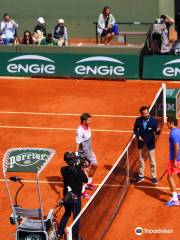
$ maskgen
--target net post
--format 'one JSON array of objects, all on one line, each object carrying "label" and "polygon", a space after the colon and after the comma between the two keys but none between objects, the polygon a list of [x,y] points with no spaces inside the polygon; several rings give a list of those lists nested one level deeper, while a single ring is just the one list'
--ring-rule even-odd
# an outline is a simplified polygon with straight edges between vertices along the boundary
[{"label": "net post", "polygon": [[72,228],[70,227],[66,227],[67,235],[66,239],[68,240],[72,240]]},{"label": "net post", "polygon": [[163,92],[163,119],[165,124],[167,121],[167,113],[166,109],[167,111],[166,104],[166,84],[164,83],[162,84]]}]

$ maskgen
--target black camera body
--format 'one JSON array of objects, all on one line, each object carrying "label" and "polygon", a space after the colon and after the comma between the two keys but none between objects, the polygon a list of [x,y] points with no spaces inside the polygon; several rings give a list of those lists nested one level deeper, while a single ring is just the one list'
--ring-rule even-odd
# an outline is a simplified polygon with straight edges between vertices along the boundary
[{"label": "black camera body", "polygon": [[165,22],[163,18],[158,18],[160,19],[156,19],[154,23],[157,24],[163,24]]},{"label": "black camera body", "polygon": [[80,151],[76,157],[76,153],[74,152],[65,152],[64,155],[64,159],[69,166],[74,167],[85,168],[89,166],[90,166],[90,161],[87,157],[86,155],[81,152]]}]

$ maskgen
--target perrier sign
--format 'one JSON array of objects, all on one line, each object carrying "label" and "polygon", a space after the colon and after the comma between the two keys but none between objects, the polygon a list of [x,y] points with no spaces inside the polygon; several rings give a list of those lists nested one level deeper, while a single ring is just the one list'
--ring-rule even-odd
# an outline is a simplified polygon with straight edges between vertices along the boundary
[{"label": "perrier sign", "polygon": [[6,167],[6,170],[9,172],[31,172],[36,173],[40,171],[50,160],[53,156],[55,152],[53,149],[41,148],[16,148],[14,149],[9,149],[6,153],[4,159]]}]

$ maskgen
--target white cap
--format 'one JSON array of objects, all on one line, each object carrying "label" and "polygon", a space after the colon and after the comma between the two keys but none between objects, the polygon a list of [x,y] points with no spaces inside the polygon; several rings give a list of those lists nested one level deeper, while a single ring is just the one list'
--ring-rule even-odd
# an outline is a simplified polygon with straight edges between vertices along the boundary
[{"label": "white cap", "polygon": [[45,21],[43,17],[39,17],[37,20],[38,23],[43,24],[45,23]]},{"label": "white cap", "polygon": [[64,25],[64,19],[60,19],[59,18],[58,23],[63,23]]}]

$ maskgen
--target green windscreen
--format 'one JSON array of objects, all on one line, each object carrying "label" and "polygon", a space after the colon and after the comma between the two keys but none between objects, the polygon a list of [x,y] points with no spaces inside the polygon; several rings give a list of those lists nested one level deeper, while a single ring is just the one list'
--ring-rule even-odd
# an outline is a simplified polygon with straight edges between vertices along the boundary
[{"label": "green windscreen", "polygon": [[[104,6],[108,5],[117,22],[132,22],[136,21],[143,22],[151,22],[159,16],[159,0],[138,0],[134,1],[130,0],[120,0],[122,1],[113,0],[109,1],[105,0],[69,0],[65,1],[59,0],[55,0],[51,1],[47,0],[33,0],[29,1],[21,0],[16,0],[10,1],[4,0],[0,0],[0,4],[1,8],[0,13],[2,17],[4,13],[8,13],[19,25],[18,30],[18,35],[22,36],[23,32],[26,30],[33,32],[36,21],[38,17],[43,17],[45,20],[47,28],[47,32],[52,32],[54,28],[57,23],[59,18],[64,18],[66,27],[68,28],[68,33],[70,38],[95,38],[95,27],[93,24],[93,22],[97,21],[99,15],[102,11]],[[145,26],[145,29],[141,29],[139,25],[135,26],[126,25],[120,27],[120,31],[146,31],[147,26]],[[168,10],[169,9],[164,9],[165,13],[171,15]],[[137,26],[137,30],[133,28]],[[163,0],[164,2],[168,0]]]}]

